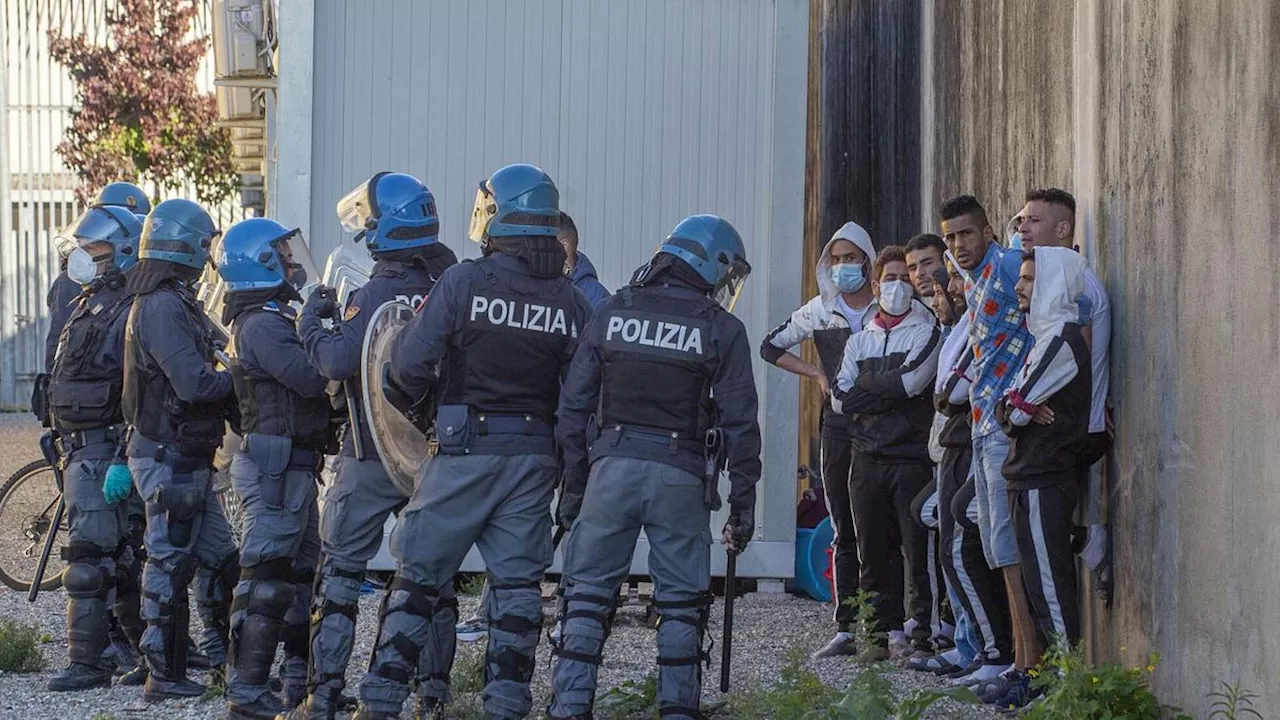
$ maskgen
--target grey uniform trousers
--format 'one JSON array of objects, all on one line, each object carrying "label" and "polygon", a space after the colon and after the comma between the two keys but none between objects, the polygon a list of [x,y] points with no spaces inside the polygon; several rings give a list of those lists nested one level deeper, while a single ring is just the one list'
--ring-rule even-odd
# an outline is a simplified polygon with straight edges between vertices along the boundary
[{"label": "grey uniform trousers", "polygon": [[[132,552],[127,543],[130,532],[127,501],[109,505],[102,492],[102,484],[116,449],[114,442],[104,442],[86,446],[72,452],[67,459],[63,480],[69,531],[66,551],[70,558],[63,577],[68,594],[67,613],[69,660],[106,670],[101,654],[104,649],[109,621],[108,613],[114,608],[122,626],[129,626],[135,643],[140,639],[135,607],[131,618],[128,607],[117,606],[119,570],[131,566]],[[97,582],[84,582],[91,577]],[[133,594],[136,606],[136,590]]]},{"label": "grey uniform trousers", "polygon": [[361,702],[376,712],[398,713],[409,692],[408,682],[416,661],[419,667],[419,693],[429,700],[448,702],[448,675],[454,659],[457,609],[453,580],[471,546],[475,543],[486,565],[490,589],[486,614],[490,622],[486,660],[485,711],[489,717],[524,718],[532,709],[531,683],[542,622],[540,581],[552,558],[550,505],[559,473],[559,463],[549,455],[494,456],[478,455],[439,455],[424,464],[413,495],[391,537],[391,551],[397,561],[397,573],[384,604],[377,645],[369,671],[360,687]]},{"label": "grey uniform trousers", "polygon": [[393,483],[378,459],[360,460],[342,454],[337,460],[333,485],[326,492],[319,522],[322,558],[313,599],[308,689],[329,707],[334,707],[345,684],[345,673],[353,648],[359,595],[367,563],[375,556],[382,543],[384,525],[388,517],[402,508],[408,499]]},{"label": "grey uniform trousers", "polygon": [[628,575],[639,530],[644,529],[649,545],[648,567],[654,584],[654,605],[661,617],[658,633],[658,705],[663,717],[698,718],[702,664],[707,660],[702,645],[712,599],[710,592],[710,514],[704,505],[703,478],[656,461],[606,456],[592,465],[581,511],[568,536],[565,555],[566,609],[562,643],[553,672],[553,698],[549,713],[554,719],[587,714],[592,708],[603,646],[609,630],[615,594]]},{"label": "grey uniform trousers", "polygon": [[[292,584],[292,601],[281,620],[284,627],[284,660],[279,673],[288,697],[299,698],[305,694],[308,661],[305,643],[289,642],[290,637],[305,637],[311,599],[311,580],[320,550],[316,473],[308,469],[289,468],[280,476],[270,476],[244,451],[233,457],[230,468],[231,482],[244,507],[245,523],[239,566],[249,569],[272,565],[287,574],[270,579]],[[228,675],[227,698],[232,703],[248,705],[269,691],[264,678],[243,677],[233,656]],[[233,650],[249,613],[260,612],[252,600],[253,580],[246,580],[243,573],[234,590],[231,620]]]},{"label": "grey uniform trousers", "polygon": [[[237,557],[237,549],[218,500],[210,489],[211,469],[206,465],[177,475],[174,471],[175,456],[161,462],[149,457],[130,457],[128,463],[137,491],[146,503],[147,527],[144,539],[147,554],[142,583],[143,596],[142,617],[147,624],[140,647],[152,672],[160,678],[169,678],[167,653],[176,653],[180,649],[166,647],[163,628],[176,624],[179,637],[184,637],[189,621],[187,589],[197,565],[211,572],[212,578],[226,577],[225,568]],[[222,617],[222,607],[229,614],[229,597],[222,598],[222,582],[199,582],[196,587],[196,602],[218,615],[213,619],[219,629],[205,631],[221,633],[221,648],[202,642],[202,647],[216,665],[225,662],[225,627],[229,626],[229,617]],[[196,492],[198,498],[190,518],[180,521],[170,517],[160,497],[166,487],[178,487]]]}]

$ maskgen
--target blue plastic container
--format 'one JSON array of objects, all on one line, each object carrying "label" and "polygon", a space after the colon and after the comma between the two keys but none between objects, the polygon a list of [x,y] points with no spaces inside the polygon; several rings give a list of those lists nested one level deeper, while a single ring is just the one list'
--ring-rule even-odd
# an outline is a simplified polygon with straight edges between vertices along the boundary
[{"label": "blue plastic container", "polygon": [[824,519],[813,529],[800,528],[796,530],[795,557],[795,581],[798,588],[814,599],[823,602],[832,602],[831,582],[829,578],[831,566],[829,551],[834,537],[834,533],[829,517]]}]

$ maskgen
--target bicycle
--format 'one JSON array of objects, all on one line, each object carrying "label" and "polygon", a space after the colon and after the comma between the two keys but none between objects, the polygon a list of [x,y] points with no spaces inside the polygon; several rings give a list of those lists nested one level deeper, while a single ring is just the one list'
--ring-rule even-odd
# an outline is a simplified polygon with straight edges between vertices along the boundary
[{"label": "bicycle", "polygon": [[[52,527],[54,514],[62,497],[55,480],[52,466],[44,458],[30,462],[17,471],[0,487],[0,582],[19,593],[29,591],[44,543]],[[226,476],[219,472],[214,479],[213,491],[218,497],[237,545],[241,542],[244,519],[243,507]],[[62,586],[61,575],[65,565],[60,553],[68,534],[68,520],[65,515],[58,528],[53,547],[40,587],[40,591],[52,591]]]}]

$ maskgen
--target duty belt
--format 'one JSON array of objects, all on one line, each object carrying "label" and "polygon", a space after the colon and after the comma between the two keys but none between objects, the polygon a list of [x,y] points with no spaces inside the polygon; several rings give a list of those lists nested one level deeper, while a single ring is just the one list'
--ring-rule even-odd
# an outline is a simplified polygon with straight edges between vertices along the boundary
[{"label": "duty belt", "polygon": [[475,414],[476,431],[478,435],[500,435],[504,434],[517,435],[552,436],[554,433],[551,425],[542,420],[531,415],[501,415],[483,412]]},{"label": "duty belt", "polygon": [[646,440],[657,442],[666,440],[670,454],[674,455],[682,451],[701,455],[704,451],[704,440],[686,432],[645,426],[614,423],[601,427],[601,434],[610,431],[616,433],[611,440],[612,446],[617,446],[622,441],[624,434],[632,434]]},{"label": "duty belt", "polygon": [[55,442],[60,455],[65,457],[76,451],[91,445],[109,443],[113,445],[124,436],[123,431],[114,426],[109,427],[67,432],[59,432]]}]

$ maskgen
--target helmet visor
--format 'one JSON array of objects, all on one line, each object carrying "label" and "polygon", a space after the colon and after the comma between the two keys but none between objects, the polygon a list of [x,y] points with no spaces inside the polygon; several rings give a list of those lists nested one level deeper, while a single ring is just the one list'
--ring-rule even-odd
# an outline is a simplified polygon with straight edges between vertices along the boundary
[{"label": "helmet visor", "polygon": [[355,232],[367,230],[369,221],[373,218],[374,212],[369,202],[369,181],[367,180],[350,190],[336,205],[337,218],[346,231]]},{"label": "helmet visor", "polygon": [[287,281],[305,298],[320,282],[321,276],[315,264],[301,230],[295,230],[276,242],[275,246],[284,264],[283,273]]},{"label": "helmet visor", "polygon": [[129,229],[108,211],[95,207],[88,209],[59,233],[55,239],[55,244],[60,254],[66,258],[74,248],[97,242],[111,242],[112,238],[121,239],[131,236]]},{"label": "helmet visor", "polygon": [[468,232],[468,236],[473,242],[482,243],[485,239],[489,224],[497,213],[497,205],[485,182],[482,182],[478,188],[473,208],[473,213]]},{"label": "helmet visor", "polygon": [[728,311],[732,312],[743,291],[747,278],[751,271],[749,264],[741,258],[735,258],[728,271],[721,279],[713,290],[711,295],[712,299],[718,303]]}]

